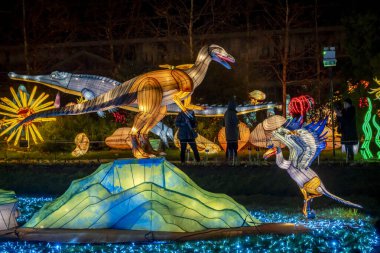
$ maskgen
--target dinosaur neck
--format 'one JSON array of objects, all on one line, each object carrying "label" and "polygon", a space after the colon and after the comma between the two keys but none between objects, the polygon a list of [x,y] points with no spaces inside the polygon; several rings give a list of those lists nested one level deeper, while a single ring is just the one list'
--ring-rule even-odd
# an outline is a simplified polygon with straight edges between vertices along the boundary
[{"label": "dinosaur neck", "polygon": [[202,82],[206,74],[209,65],[211,61],[211,57],[209,55],[208,50],[208,46],[204,46],[199,52],[195,63],[193,67],[184,71],[192,78],[194,86],[194,90]]},{"label": "dinosaur neck", "polygon": [[284,159],[283,154],[281,150],[281,148],[277,147],[278,150],[276,156],[276,164],[282,169],[288,169],[290,166],[291,162],[287,160]]}]

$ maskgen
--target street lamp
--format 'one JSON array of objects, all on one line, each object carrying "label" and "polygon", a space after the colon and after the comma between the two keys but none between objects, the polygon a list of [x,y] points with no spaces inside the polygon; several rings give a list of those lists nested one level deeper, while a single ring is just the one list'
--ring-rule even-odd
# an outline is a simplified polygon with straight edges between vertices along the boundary
[{"label": "street lamp", "polygon": [[333,151],[333,155],[335,158],[335,134],[334,123],[333,106],[334,100],[333,98],[334,94],[334,90],[332,78],[332,67],[335,67],[337,62],[335,55],[335,47],[324,47],[322,52],[323,58],[323,63],[324,67],[329,69],[330,88],[331,108],[330,106],[331,113],[332,127],[332,131]]}]

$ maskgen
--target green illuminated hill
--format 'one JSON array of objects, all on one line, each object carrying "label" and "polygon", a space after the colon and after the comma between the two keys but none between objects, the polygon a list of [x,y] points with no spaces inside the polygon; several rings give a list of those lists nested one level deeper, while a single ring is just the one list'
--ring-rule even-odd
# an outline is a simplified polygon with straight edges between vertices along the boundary
[{"label": "green illuminated hill", "polygon": [[34,228],[98,229],[102,228],[180,232],[193,232],[213,228],[226,228],[257,225],[261,222],[251,216],[247,210],[227,195],[211,193],[200,188],[181,170],[162,158],[153,159],[133,159],[117,160],[112,163],[103,164],[92,174],[84,178],[73,181],[68,190],[60,197],[42,207],[23,227]]}]

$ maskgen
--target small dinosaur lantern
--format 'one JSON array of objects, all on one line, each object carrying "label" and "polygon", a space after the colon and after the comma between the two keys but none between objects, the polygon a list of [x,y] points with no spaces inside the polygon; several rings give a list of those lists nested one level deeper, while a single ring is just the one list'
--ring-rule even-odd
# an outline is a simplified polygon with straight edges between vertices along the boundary
[{"label": "small dinosaur lantern", "polygon": [[269,148],[267,152],[263,155],[265,159],[275,154],[276,158],[276,164],[282,169],[286,170],[291,177],[297,184],[304,198],[304,203],[302,211],[305,216],[311,218],[315,217],[315,212],[310,211],[310,201],[314,198],[324,195],[344,204],[357,208],[362,208],[362,206],[343,199],[329,192],[323,184],[322,181],[316,173],[309,167],[312,163],[319,155],[321,151],[325,149],[326,143],[325,133],[323,133],[327,120],[327,118],[318,122],[313,122],[305,126],[302,125],[301,120],[294,119],[287,121],[284,125],[273,131],[273,136],[287,146],[289,150],[289,157],[287,161],[284,157],[280,146],[274,146]]}]

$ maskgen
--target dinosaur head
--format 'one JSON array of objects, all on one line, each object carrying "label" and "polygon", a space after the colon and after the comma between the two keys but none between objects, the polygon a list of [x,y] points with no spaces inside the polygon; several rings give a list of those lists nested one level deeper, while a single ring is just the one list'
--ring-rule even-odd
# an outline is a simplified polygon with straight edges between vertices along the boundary
[{"label": "dinosaur head", "polygon": [[213,60],[219,63],[228,69],[231,69],[231,66],[228,64],[230,63],[234,63],[235,61],[234,57],[227,53],[227,51],[223,48],[217,45],[213,44],[208,47],[208,52],[212,60]]},{"label": "dinosaur head", "polygon": [[290,143],[288,142],[292,140],[291,139],[290,137],[294,131],[292,131],[288,129],[283,127],[279,127],[274,131],[272,132],[272,136],[276,139],[280,141],[286,145]]},{"label": "dinosaur head", "polygon": [[287,146],[289,150],[289,159],[296,168],[301,169],[306,169],[310,166],[313,161],[326,146],[324,135],[322,132],[327,121],[327,117],[326,119],[316,122],[311,123],[305,126],[303,125],[294,124],[294,122],[299,120],[294,119],[289,122],[287,122],[281,127],[272,132],[273,137],[279,140]]},{"label": "dinosaur head", "polygon": [[[9,72],[8,75],[10,79],[30,82],[39,83],[55,89],[57,89],[63,92],[71,93],[73,92],[68,90],[68,85],[70,81],[72,74],[70,73],[57,71],[53,71],[51,74],[47,75],[25,75],[17,74],[13,72]],[[79,94],[73,94],[76,95],[80,95],[80,92],[76,92]]]}]

